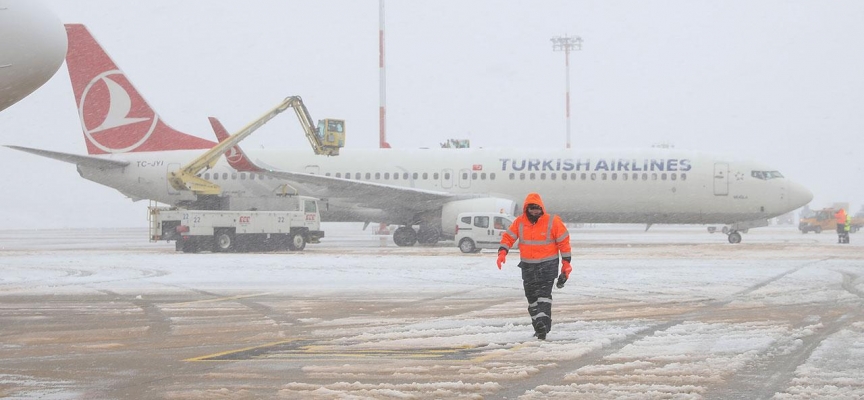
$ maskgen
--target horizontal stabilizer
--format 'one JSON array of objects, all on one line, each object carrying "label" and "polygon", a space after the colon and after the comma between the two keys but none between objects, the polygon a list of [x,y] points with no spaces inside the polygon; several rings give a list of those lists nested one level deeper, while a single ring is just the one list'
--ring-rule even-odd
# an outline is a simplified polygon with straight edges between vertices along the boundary
[{"label": "horizontal stabilizer", "polygon": [[89,167],[103,169],[122,168],[131,164],[127,161],[115,160],[99,157],[71,154],[19,146],[5,145],[5,147],[46,157],[74,164]]}]

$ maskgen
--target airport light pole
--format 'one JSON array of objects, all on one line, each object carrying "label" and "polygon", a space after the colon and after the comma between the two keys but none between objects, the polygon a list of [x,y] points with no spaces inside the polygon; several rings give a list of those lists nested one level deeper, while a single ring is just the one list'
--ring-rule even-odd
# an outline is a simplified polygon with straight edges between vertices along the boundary
[{"label": "airport light pole", "polygon": [[385,0],[379,0],[379,148],[391,148],[386,138],[386,80],[385,57],[385,36],[384,32],[385,22]]},{"label": "airport light pole", "polygon": [[565,36],[554,37],[551,39],[553,46],[553,51],[564,51],[565,55],[566,94],[565,98],[566,106],[566,148],[571,148],[571,132],[570,109],[570,88],[569,65],[569,57],[570,51],[576,51],[581,50],[582,42],[581,37],[565,35]]}]

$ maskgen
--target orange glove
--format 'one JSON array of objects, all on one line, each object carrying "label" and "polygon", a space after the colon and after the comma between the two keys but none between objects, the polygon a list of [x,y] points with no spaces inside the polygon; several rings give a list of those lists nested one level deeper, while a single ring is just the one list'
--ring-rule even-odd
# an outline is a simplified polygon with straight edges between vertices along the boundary
[{"label": "orange glove", "polygon": [[500,270],[502,266],[506,261],[506,259],[507,251],[502,249],[503,250],[499,250],[498,255],[497,262],[497,266]]},{"label": "orange glove", "polygon": [[569,261],[563,260],[565,261],[562,261],[561,273],[565,276],[565,278],[569,279],[569,276],[572,270],[572,269],[571,265]]}]

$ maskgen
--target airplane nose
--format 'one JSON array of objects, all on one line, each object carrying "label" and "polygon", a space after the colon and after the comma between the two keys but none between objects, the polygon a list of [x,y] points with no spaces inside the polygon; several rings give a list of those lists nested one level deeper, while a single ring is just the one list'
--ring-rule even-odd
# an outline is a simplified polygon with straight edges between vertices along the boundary
[{"label": "airplane nose", "polygon": [[67,52],[67,38],[64,26],[58,17],[46,7],[36,1],[28,0],[0,0],[0,38],[9,39],[0,41],[0,52],[3,56],[0,62],[0,68],[3,82],[2,93],[0,100],[0,112],[31,93],[48,81],[62,65]]},{"label": "airplane nose", "polygon": [[809,203],[813,198],[812,192],[802,185],[794,182],[790,182],[789,186],[788,195],[788,202],[791,209],[796,209],[801,207]]}]

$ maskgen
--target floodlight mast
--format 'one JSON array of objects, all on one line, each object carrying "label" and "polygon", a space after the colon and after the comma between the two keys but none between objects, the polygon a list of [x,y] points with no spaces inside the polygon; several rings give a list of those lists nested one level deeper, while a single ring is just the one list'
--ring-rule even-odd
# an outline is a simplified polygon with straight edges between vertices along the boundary
[{"label": "floodlight mast", "polygon": [[391,148],[386,137],[386,79],[385,56],[385,0],[379,0],[379,148]]},{"label": "floodlight mast", "polygon": [[576,51],[581,50],[582,40],[580,36],[575,36],[563,35],[565,36],[554,37],[551,39],[553,46],[553,51],[564,51],[565,56],[566,96],[565,94],[566,110],[566,148],[571,148],[571,132],[570,109],[570,88],[569,65],[569,57],[570,51]]}]

